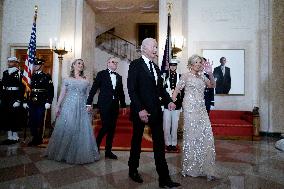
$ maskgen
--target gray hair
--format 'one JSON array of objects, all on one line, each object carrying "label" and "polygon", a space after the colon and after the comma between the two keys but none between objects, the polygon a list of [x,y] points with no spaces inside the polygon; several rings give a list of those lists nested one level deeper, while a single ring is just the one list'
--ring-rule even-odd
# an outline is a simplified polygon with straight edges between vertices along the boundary
[{"label": "gray hair", "polygon": [[147,46],[151,41],[155,41],[155,42],[157,41],[153,38],[146,38],[142,41],[141,48],[142,55],[145,51],[145,46]]}]

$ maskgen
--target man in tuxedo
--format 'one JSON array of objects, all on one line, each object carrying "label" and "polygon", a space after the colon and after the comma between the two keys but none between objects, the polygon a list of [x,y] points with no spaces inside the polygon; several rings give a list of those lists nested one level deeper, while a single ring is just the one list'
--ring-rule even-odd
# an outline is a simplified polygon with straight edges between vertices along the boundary
[{"label": "man in tuxedo", "polygon": [[[214,88],[210,88],[206,87],[204,91],[204,95],[205,105],[208,115],[209,115],[211,108],[211,106],[214,106]],[[203,57],[203,64],[205,64],[207,62],[206,58]],[[209,79],[209,75],[207,73],[203,71],[205,76]]]},{"label": "man in tuxedo", "polygon": [[107,133],[106,141],[105,154],[105,158],[117,159],[116,155],[112,153],[112,144],[114,136],[116,125],[117,120],[119,112],[119,104],[123,110],[123,114],[127,113],[126,112],[126,107],[124,91],[123,92],[122,76],[115,72],[118,66],[118,61],[112,57],[107,60],[107,69],[102,71],[98,72],[91,89],[87,101],[87,110],[90,111],[92,110],[92,106],[93,98],[96,93],[98,89],[100,90],[97,103],[102,123],[102,127],[99,132],[96,139],[97,140],[98,150],[103,138]]},{"label": "man in tuxedo", "polygon": [[216,84],[215,93],[218,94],[228,94],[231,88],[231,83],[230,68],[229,68],[225,66],[226,62],[226,58],[225,57],[221,57],[220,60],[221,65],[215,68],[214,69],[213,74],[216,80]]},{"label": "man in tuxedo", "polygon": [[131,101],[130,108],[133,125],[133,134],[131,144],[130,156],[128,161],[129,169],[129,177],[134,181],[140,183],[144,182],[141,176],[138,172],[139,162],[141,150],[141,143],[145,124],[148,124],[152,132],[153,146],[156,169],[159,176],[159,186],[163,188],[166,187],[171,187],[169,188],[180,186],[180,184],[172,181],[170,177],[167,163],[165,157],[165,146],[163,128],[163,114],[161,108],[162,104],[160,98],[168,104],[168,110],[175,110],[175,105],[172,101],[169,95],[163,86],[163,80],[158,66],[153,63],[153,61],[157,56],[157,43],[155,39],[151,38],[147,38],[142,41],[141,49],[142,57],[131,62],[129,67],[127,83],[129,96]]}]

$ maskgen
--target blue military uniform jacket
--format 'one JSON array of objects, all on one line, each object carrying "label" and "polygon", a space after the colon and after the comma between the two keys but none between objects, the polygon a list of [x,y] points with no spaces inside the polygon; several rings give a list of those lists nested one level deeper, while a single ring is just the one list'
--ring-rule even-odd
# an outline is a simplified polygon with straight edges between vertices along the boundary
[{"label": "blue military uniform jacket", "polygon": [[40,73],[34,73],[31,78],[31,91],[29,99],[29,102],[35,104],[43,104],[47,103],[51,104],[54,96],[54,88],[52,80],[50,75],[45,73],[41,71]]}]

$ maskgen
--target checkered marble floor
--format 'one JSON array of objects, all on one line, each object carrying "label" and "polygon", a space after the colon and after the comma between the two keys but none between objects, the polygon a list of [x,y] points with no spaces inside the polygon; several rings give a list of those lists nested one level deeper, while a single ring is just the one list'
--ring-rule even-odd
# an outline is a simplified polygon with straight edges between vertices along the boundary
[{"label": "checkered marble floor", "polygon": [[[94,163],[83,165],[70,165],[65,163],[52,161],[45,159],[42,155],[44,148],[30,147],[23,147],[19,144],[7,146],[5,145],[0,145],[0,189],[43,189],[47,188],[68,189],[102,189],[107,188],[111,189],[122,188],[137,188],[141,189],[145,188],[158,188],[157,174],[155,170],[153,155],[151,152],[145,152],[141,154],[140,165],[139,171],[144,179],[144,183],[140,184],[131,181],[128,177],[128,168],[127,163],[129,155],[129,151],[115,151],[114,153],[118,156],[118,160],[105,159],[103,152],[101,159]],[[216,140],[217,168],[219,179],[215,181],[207,181],[206,178],[200,178],[182,177],[180,171],[181,153],[167,153],[166,156],[172,179],[183,184],[178,188],[203,189],[215,188],[220,189],[279,189],[284,188],[284,153],[274,149],[275,139],[271,138],[266,138],[259,141],[240,141]]]}]

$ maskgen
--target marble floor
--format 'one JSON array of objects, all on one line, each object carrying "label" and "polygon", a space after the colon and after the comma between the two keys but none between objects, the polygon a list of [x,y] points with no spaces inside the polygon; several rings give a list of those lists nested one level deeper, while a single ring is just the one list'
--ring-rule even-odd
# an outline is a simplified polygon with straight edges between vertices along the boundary
[{"label": "marble floor", "polygon": [[[45,148],[29,147],[24,147],[20,144],[7,146],[5,145],[0,145],[0,189],[36,189],[45,188],[76,189],[101,189],[108,188],[113,189],[118,188],[148,188],[158,188],[157,175],[155,169],[153,158],[153,153],[147,152],[141,154],[140,165],[139,171],[144,179],[144,184],[135,183],[128,178],[128,168],[127,163],[129,155],[129,151],[114,151],[118,156],[118,160],[105,159],[103,155],[100,161],[91,164],[81,165],[73,165],[47,160],[41,156]],[[284,189],[284,152],[279,151],[273,147],[276,140],[272,138],[265,138],[260,141],[244,141],[216,140],[217,166],[217,172],[220,178],[215,181],[207,181],[206,178],[200,178],[182,177],[180,173],[180,169],[181,153],[167,153],[166,156],[172,178],[183,185],[178,188],[199,189],[263,189]]]}]

